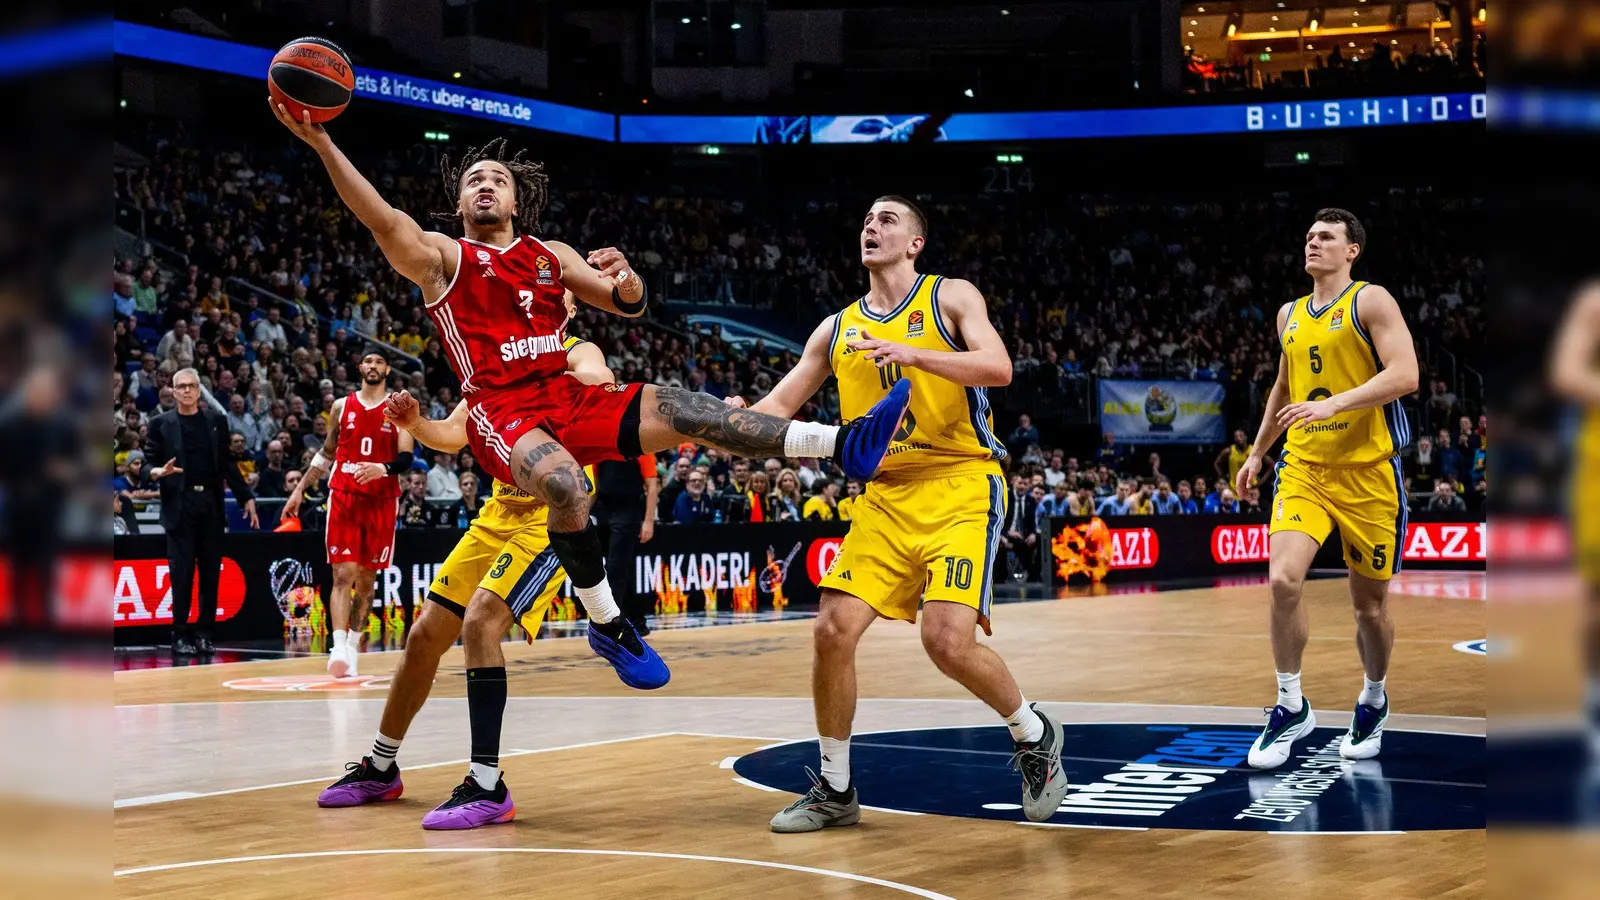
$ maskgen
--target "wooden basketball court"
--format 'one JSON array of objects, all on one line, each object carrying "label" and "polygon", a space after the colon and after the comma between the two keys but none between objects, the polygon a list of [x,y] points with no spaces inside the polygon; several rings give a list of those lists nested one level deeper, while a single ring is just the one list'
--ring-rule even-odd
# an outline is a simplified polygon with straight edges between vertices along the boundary
[{"label": "wooden basketball court", "polygon": [[[810,700],[810,622],[797,621],[657,631],[651,641],[674,668],[673,683],[653,695],[630,691],[577,639],[506,645],[510,693],[501,762],[519,811],[515,823],[465,832],[423,832],[419,821],[464,775],[469,746],[461,651],[452,649],[399,755],[407,791],[398,802],[350,809],[318,809],[316,793],[370,747],[396,653],[364,655],[361,683],[327,691],[320,657],[120,672],[116,676],[115,888],[120,896],[191,898],[539,898],[1084,897],[1479,897],[1486,892],[1485,833],[1458,823],[1481,817],[1482,784],[1407,769],[1407,746],[1475,747],[1480,758],[1485,724],[1485,658],[1456,647],[1486,635],[1480,576],[1418,575],[1417,590],[1392,597],[1398,638],[1388,682],[1393,709],[1380,768],[1330,767],[1286,825],[1188,812],[1233,803],[1232,812],[1271,806],[1275,784],[1231,769],[1210,798],[1200,793],[1156,817],[1123,811],[1123,826],[1062,811],[1045,827],[1027,826],[1003,803],[962,806],[972,783],[1019,785],[1003,754],[972,748],[1005,734],[994,715],[933,669],[910,625],[880,621],[861,645],[857,743],[873,753],[882,788],[861,787],[864,810],[861,826],[802,835],[772,835],[766,822],[794,796],[744,776],[771,761],[803,783],[798,759],[816,760]],[[1007,660],[1028,695],[1068,724],[1067,768],[1075,784],[1134,761],[1116,748],[1209,729],[1259,730],[1273,687],[1264,584],[1228,588],[1108,595],[998,606],[992,644]],[[1343,731],[1361,681],[1345,582],[1335,578],[1307,584],[1314,633],[1305,660],[1305,689],[1325,729]],[[1344,828],[1334,809],[1354,809],[1360,828]]]}]

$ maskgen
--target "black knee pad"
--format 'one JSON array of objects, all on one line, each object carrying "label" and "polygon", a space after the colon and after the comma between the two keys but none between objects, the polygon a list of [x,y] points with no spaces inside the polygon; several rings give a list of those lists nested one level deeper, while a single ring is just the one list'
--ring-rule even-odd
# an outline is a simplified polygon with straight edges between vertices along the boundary
[{"label": "black knee pad", "polygon": [[605,577],[604,560],[597,531],[592,525],[587,525],[583,530],[574,532],[548,531],[550,544],[574,586],[580,588],[589,588],[599,584]]}]

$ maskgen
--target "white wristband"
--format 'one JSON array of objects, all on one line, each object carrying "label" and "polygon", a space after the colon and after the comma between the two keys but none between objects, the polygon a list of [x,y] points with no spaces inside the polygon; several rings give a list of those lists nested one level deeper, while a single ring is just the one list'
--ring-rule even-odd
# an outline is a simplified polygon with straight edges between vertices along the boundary
[{"label": "white wristband", "polygon": [[327,470],[331,468],[329,460],[325,457],[320,449],[319,449],[311,461],[311,466]]}]

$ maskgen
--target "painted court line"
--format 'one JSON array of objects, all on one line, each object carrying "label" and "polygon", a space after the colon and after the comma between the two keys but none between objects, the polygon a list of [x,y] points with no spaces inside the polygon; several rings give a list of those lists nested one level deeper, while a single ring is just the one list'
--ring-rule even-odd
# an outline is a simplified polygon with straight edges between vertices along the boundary
[{"label": "painted court line", "polygon": [[[807,695],[781,696],[707,696],[677,695],[642,697],[628,696],[610,696],[537,695],[508,697],[508,702],[563,701],[592,703],[614,701],[660,703],[668,701],[734,702],[802,701],[809,705],[813,699]],[[1044,699],[1036,701],[1053,707],[1188,711],[1238,712],[1247,714],[1260,722],[1262,706],[1244,707],[1219,705],[1154,703],[1129,701],[1072,701]],[[249,703],[382,703],[387,699],[374,691],[375,697],[309,697],[305,699],[245,699],[221,701],[182,701],[117,705],[115,709],[128,709],[185,706],[234,705]],[[982,701],[969,697],[936,698],[894,697],[860,697],[857,703],[934,703],[983,705]],[[1416,713],[1395,713],[1396,716],[1469,722],[1485,722],[1485,717]],[[466,697],[430,698],[429,703],[466,702]],[[1319,712],[1351,714],[1351,710],[1319,710]]]},{"label": "painted court line", "polygon": [[1315,831],[1311,832],[1293,831],[1269,831],[1265,833],[1280,835],[1346,835],[1399,835],[1406,834],[1406,832],[1397,830],[1377,830],[1373,831]]},{"label": "painted court line", "polygon": [[1070,823],[1021,821],[1015,824],[1026,826],[1039,827],[1080,829],[1089,830],[1104,830],[1121,831],[1144,832],[1150,830],[1145,827],[1117,826],[1081,824]]},{"label": "painted court line", "polygon": [[781,792],[779,789],[765,785],[740,777],[734,777],[732,780],[737,783],[766,792]]},{"label": "painted court line", "polygon": [[677,853],[564,848],[466,847],[462,848],[410,848],[308,852],[225,858],[158,865],[114,871],[114,878],[156,872],[229,864],[313,858],[448,853],[465,854],[512,853],[524,854],[588,855],[697,861],[785,870],[840,879],[887,888],[931,900],[955,900],[947,895],[893,881],[845,872],[771,861]]},{"label": "painted court line", "polygon": [[729,769],[733,769],[739,757],[734,756],[725,757],[719,764],[719,768],[727,770]]},{"label": "painted court line", "polygon": [[[340,776],[323,776],[314,778],[206,792],[177,792],[122,799],[113,802],[116,809],[249,792],[310,784],[329,783]],[[502,757],[520,756],[554,752],[671,736],[675,733],[668,732],[588,742],[546,748],[503,751]],[[471,759],[458,759],[403,767],[404,771],[468,764]]]}]

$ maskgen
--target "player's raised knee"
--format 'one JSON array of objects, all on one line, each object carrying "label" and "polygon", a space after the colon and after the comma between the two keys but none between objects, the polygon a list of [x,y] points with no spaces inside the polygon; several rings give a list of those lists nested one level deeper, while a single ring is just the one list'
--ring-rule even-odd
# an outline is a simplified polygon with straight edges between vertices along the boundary
[{"label": "player's raised knee", "polygon": [[469,642],[497,640],[506,633],[511,623],[511,612],[499,598],[492,595],[478,594],[473,599],[468,608],[463,625],[463,632]]},{"label": "player's raised knee", "polygon": [[1299,601],[1304,582],[1304,576],[1290,572],[1275,570],[1270,574],[1269,579],[1271,594],[1274,602],[1291,605]]},{"label": "player's raised knee", "polygon": [[406,637],[405,650],[408,654],[415,648],[419,653],[441,655],[454,643],[461,631],[461,621],[447,611],[441,608],[435,613],[425,612],[415,621]]},{"label": "player's raised knee", "polygon": [[814,620],[813,635],[815,648],[817,653],[824,656],[853,653],[857,637],[840,617],[828,614],[826,610]]},{"label": "player's raised knee", "polygon": [[942,671],[961,662],[970,651],[975,642],[975,637],[970,628],[932,627],[925,625],[921,632],[922,644],[931,661]]}]

